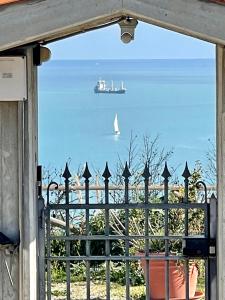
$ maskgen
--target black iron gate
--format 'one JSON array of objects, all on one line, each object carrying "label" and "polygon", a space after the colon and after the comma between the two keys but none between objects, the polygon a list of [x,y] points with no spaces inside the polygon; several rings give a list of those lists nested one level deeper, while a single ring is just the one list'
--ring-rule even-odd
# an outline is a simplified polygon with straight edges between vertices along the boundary
[{"label": "black iron gate", "polygon": [[[143,172],[143,182],[135,186],[129,184],[131,175],[127,163],[122,174],[123,185],[110,185],[110,173],[107,163],[103,175],[104,187],[90,187],[90,180],[91,176],[87,164],[83,174],[84,184],[78,187],[73,185],[71,175],[67,165],[63,174],[64,184],[50,182],[47,187],[45,202],[42,196],[41,167],[38,167],[39,232],[40,299],[114,299],[200,299],[217,300],[216,263],[216,233],[217,211],[216,199],[213,194],[209,199],[206,185],[201,180],[196,183],[190,182],[191,176],[187,164],[183,173],[184,183],[181,187],[169,185],[170,174],[166,164],[162,174],[163,184],[156,187],[150,185],[150,173],[147,164]],[[122,287],[123,295],[118,297],[119,290],[112,285],[114,281]],[[143,288],[139,296],[133,292],[134,287],[139,285]],[[54,288],[61,279],[65,288],[61,291]],[[104,290],[100,295],[95,291],[98,284],[102,286],[104,281]],[[86,282],[82,293],[78,282],[82,285]],[[102,195],[96,197],[96,190]],[[57,272],[62,272],[58,279]]]}]

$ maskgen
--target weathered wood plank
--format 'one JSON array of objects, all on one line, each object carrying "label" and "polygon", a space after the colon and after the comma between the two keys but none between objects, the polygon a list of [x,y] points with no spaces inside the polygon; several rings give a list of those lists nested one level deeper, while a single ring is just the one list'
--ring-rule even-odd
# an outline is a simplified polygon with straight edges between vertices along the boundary
[{"label": "weathered wood plank", "polygon": [[217,174],[218,196],[218,236],[217,234],[218,239],[217,244],[218,250],[217,254],[218,270],[218,299],[225,299],[225,263],[224,259],[225,247],[225,183],[224,185],[225,179],[225,49],[221,46],[217,46],[217,52],[216,50],[217,58],[216,62],[217,66]]},{"label": "weathered wood plank", "polygon": [[[27,58],[27,70],[28,100],[25,102],[0,102],[0,188],[0,230],[15,242],[18,241],[20,232],[20,243],[19,252],[14,257],[14,261],[12,267],[12,276],[13,286],[12,286],[5,264],[5,255],[4,251],[0,250],[0,299],[13,300],[33,300],[37,299],[37,209],[36,186],[37,145],[37,67],[33,65],[33,48],[24,50]],[[10,269],[10,256],[6,256]]]},{"label": "weathered wood plank", "polygon": [[[17,111],[18,106],[16,102],[9,103],[5,102],[0,102],[0,175],[0,231],[2,232],[15,242],[19,240],[19,204],[18,181],[18,135],[17,122],[18,118]],[[18,268],[18,257],[17,253],[13,258],[11,255],[6,255],[5,251],[0,250],[0,299],[6,299],[17,300],[18,298],[19,275]],[[9,275],[7,271],[5,261],[7,261],[9,268],[12,262],[12,273],[13,287],[10,281]]]},{"label": "weathered wood plank", "polygon": [[89,0],[88,2],[81,0],[72,1],[70,0],[39,0],[35,1],[29,0],[14,5],[4,6],[0,7],[0,17],[1,21],[0,34],[0,51],[37,41],[48,41],[57,38],[61,38],[74,33],[84,31],[91,27],[94,27],[119,17],[128,15],[136,17],[141,20],[153,24],[215,43],[221,44],[225,44],[225,17],[225,6],[208,1],[196,0],[109,0]]},{"label": "weathered wood plank", "polygon": [[[38,274],[37,265],[37,206],[36,183],[37,150],[37,67],[33,65],[33,53],[32,48],[26,50],[27,64],[28,101],[19,104],[20,106],[20,117],[23,121],[21,130],[24,139],[23,158],[22,166],[23,164],[22,191],[23,196],[20,200],[20,230],[21,234],[20,255],[20,299],[27,300],[37,300],[37,278]],[[23,117],[21,114],[23,111]]]},{"label": "weathered wood plank", "polygon": [[221,44],[225,44],[225,34],[224,30],[225,26],[225,7],[209,1],[199,0],[134,0],[124,0],[124,7],[128,14],[139,19],[155,25],[187,35],[189,35],[209,42]]},{"label": "weathered wood plank", "polygon": [[0,18],[1,22],[0,31],[0,51],[35,41],[47,40],[49,37],[54,38],[70,34],[77,31],[84,30],[84,28],[98,25],[108,21],[113,17],[121,14],[117,12],[122,9],[122,0],[90,0],[86,1],[80,0],[73,1],[69,0],[44,0],[32,1],[32,0],[13,5],[8,6],[4,9],[0,7]]}]

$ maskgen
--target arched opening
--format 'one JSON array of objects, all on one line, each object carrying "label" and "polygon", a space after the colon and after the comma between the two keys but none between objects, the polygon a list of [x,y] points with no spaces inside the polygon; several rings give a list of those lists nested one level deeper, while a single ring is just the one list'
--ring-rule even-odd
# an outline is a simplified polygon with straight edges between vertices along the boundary
[{"label": "arched opening", "polygon": [[[117,114],[122,116],[125,121],[123,128],[128,125],[127,135],[122,140],[128,143],[133,124],[135,124],[135,128],[137,128],[140,122],[141,124],[139,131],[141,133],[150,127],[152,132],[160,129],[160,125],[164,125],[162,131],[168,129],[166,136],[168,136],[168,131],[173,131],[175,138],[173,143],[175,143],[179,138],[184,137],[185,142],[187,139],[188,128],[192,127],[191,131],[190,146],[193,145],[193,135],[194,129],[197,133],[197,126],[191,123],[195,120],[199,126],[199,130],[205,128],[209,123],[209,117],[215,109],[215,103],[208,101],[210,99],[215,98],[215,91],[213,79],[215,76],[214,63],[203,60],[197,62],[195,57],[190,58],[186,63],[182,60],[181,64],[173,58],[169,63],[164,60],[148,61],[133,61],[129,60],[125,62],[119,61],[105,62],[99,58],[88,62],[83,61],[67,62],[64,69],[61,61],[51,65],[42,68],[48,72],[47,76],[42,79],[45,85],[45,95],[50,95],[52,102],[46,103],[46,98],[42,108],[46,113],[49,131],[48,136],[53,136],[52,133],[57,133],[57,145],[55,144],[50,152],[57,156],[56,149],[59,150],[60,156],[63,148],[65,146],[67,153],[65,159],[72,156],[69,152],[71,148],[77,150],[78,146],[76,146],[77,142],[81,148],[79,152],[75,155],[75,161],[84,154],[84,161],[86,161],[85,156],[91,155],[90,146],[94,155],[89,161],[93,161],[101,148],[104,148],[105,151],[100,153],[97,163],[100,163],[98,167],[104,166],[103,158],[106,151],[106,157],[112,155],[111,151],[115,153],[114,145],[118,146],[121,140],[122,132],[120,136],[116,136],[111,133],[114,116],[119,110],[124,111],[123,113]],[[72,290],[73,282],[71,278],[74,274],[71,268],[76,269],[78,265],[76,260],[80,260],[81,264],[81,268],[85,269],[87,274],[85,278],[87,283],[86,290],[86,294],[82,297],[98,297],[100,295],[92,294],[93,286],[91,285],[94,271],[104,273],[103,277],[108,278],[106,281],[106,285],[103,298],[106,297],[110,297],[109,287],[110,283],[112,288],[109,277],[111,276],[114,265],[110,269],[109,262],[109,253],[106,254],[103,249],[103,254],[95,254],[96,256],[91,252],[94,245],[87,237],[82,239],[86,242],[86,251],[90,251],[92,257],[90,261],[95,260],[99,261],[96,265],[88,262],[86,253],[79,259],[80,255],[75,255],[76,259],[74,258],[72,254],[68,255],[63,252],[71,263],[71,265],[62,261],[62,273],[67,279],[67,287],[65,283],[63,290],[67,296],[70,290],[71,292],[71,297],[74,297]],[[115,96],[109,95],[95,95],[93,89],[95,82],[102,73],[109,78],[113,76],[120,77],[124,75],[126,79],[127,95],[130,97],[124,97],[124,95]],[[105,216],[106,220],[110,220],[109,212],[110,210],[106,204],[105,208],[95,206],[92,210],[90,204],[94,204],[95,200],[86,199],[89,203],[81,202],[77,204],[86,206],[83,212],[79,211],[83,219],[83,223],[88,224],[92,222],[92,218],[99,220]],[[118,262],[118,256],[116,268],[117,267],[124,269],[124,274],[126,286],[131,285],[130,278],[132,274],[132,268],[128,260],[130,253],[126,253],[126,263]],[[53,216],[54,220],[51,221],[57,222],[57,219],[63,222],[68,222],[70,216],[66,217],[66,210],[62,214],[55,205],[52,210],[53,215],[49,214],[48,219],[49,225]],[[203,277],[204,284],[203,291],[198,289],[196,293],[190,297],[197,297],[200,299],[205,292],[208,298],[209,294],[206,287],[208,286],[207,277]],[[162,213],[165,225],[169,229],[171,221],[166,216],[167,222],[165,219],[164,211],[169,213],[169,209],[162,207],[163,208],[158,210]],[[54,78],[53,82],[54,91],[50,91],[48,83],[48,79],[51,74],[51,71]],[[71,238],[71,234],[63,229],[63,233],[70,239],[70,247],[76,239],[80,241],[78,237]],[[124,288],[122,297],[128,299],[131,293],[130,288]],[[136,208],[136,213],[140,213],[139,218],[147,217],[147,213],[149,209],[141,211]],[[131,211],[124,209],[125,219],[125,227],[127,228],[129,222],[127,217],[130,215]],[[63,121],[63,111],[62,106],[68,100],[69,105],[65,112],[66,117],[66,121]],[[181,218],[187,227],[188,219],[187,214],[185,215],[187,208],[183,210],[183,215]],[[208,116],[203,114],[203,108],[207,102],[209,106]],[[53,126],[52,129],[49,124],[49,113],[51,110],[51,117],[55,117],[55,122],[52,122]],[[111,225],[107,227],[105,223],[105,227],[102,234],[109,238],[109,233],[105,232],[104,230],[112,230]],[[142,296],[148,298],[149,292],[151,293],[151,285],[149,291],[148,282],[145,293],[144,291]],[[94,57],[99,54],[99,49],[93,46],[92,49]],[[67,90],[64,94],[60,92],[60,84],[64,84]],[[132,248],[131,243],[123,242],[127,245],[124,246],[125,250],[129,252],[129,249]],[[83,184],[84,195],[80,198],[87,196],[87,185]],[[77,201],[83,201],[80,199],[75,199],[71,207],[78,208],[76,202]],[[199,143],[199,147],[196,152],[198,155],[203,142],[200,137]],[[63,244],[64,251],[68,251],[68,241]],[[208,273],[207,264],[202,267],[203,273]],[[129,105],[131,105],[131,117],[128,117],[128,122],[125,122],[127,117],[129,114]],[[82,147],[81,142],[83,134],[87,138]],[[109,247],[110,243],[106,242],[110,240],[107,240],[102,237],[103,243]],[[100,132],[100,140],[96,136],[96,132],[103,130],[103,134]],[[142,238],[146,240],[145,234],[139,234],[139,240]],[[104,203],[105,199],[104,196],[96,205]],[[41,130],[46,132],[47,124],[45,124]],[[93,132],[92,137],[87,135],[92,128]],[[100,148],[94,148],[94,139],[97,139],[96,145]],[[106,266],[99,262],[100,258],[105,261]],[[180,153],[184,156],[184,148],[181,147]],[[63,198],[63,202],[58,202],[59,206],[63,203],[68,205]],[[105,54],[103,49],[100,53],[100,58]],[[108,143],[108,150],[104,143],[104,138]],[[188,112],[189,108],[191,110],[190,114],[185,115],[183,112]],[[158,196],[165,197],[165,194],[159,192]],[[140,49],[141,57],[143,59],[143,49]],[[177,48],[169,51],[173,55]],[[90,45],[85,47],[83,43],[82,48],[89,49]],[[134,230],[132,235],[138,235],[138,232]],[[193,109],[192,105],[197,105],[197,110]],[[76,123],[76,117],[80,119],[80,123]],[[86,173],[85,181],[90,179]],[[169,45],[167,42],[167,56],[169,49]],[[71,139],[71,132],[76,135]],[[49,298],[51,294],[51,290],[48,289]],[[165,242],[166,247],[169,249],[169,244]],[[92,40],[100,40],[100,36]],[[48,137],[43,145],[47,145]],[[117,297],[113,295],[113,291],[111,291],[111,297]],[[216,121],[212,119],[211,121],[211,125]],[[68,140],[65,134],[65,132],[68,132]],[[55,292],[55,286],[52,291],[53,295]],[[152,107],[145,104],[152,104],[153,101],[153,105]],[[180,133],[176,132],[176,129],[180,129]],[[73,146],[71,140],[76,141]],[[190,149],[186,145],[187,153]],[[109,193],[109,189],[105,189],[106,193]],[[129,87],[131,88],[131,93],[129,95]],[[56,217],[61,214],[61,219]],[[116,222],[112,225],[119,226]],[[177,160],[178,158],[177,152],[175,156]],[[123,241],[127,241],[127,235]],[[199,99],[205,99],[202,101],[198,102]],[[118,219],[117,214],[113,217]],[[77,86],[75,88],[75,81],[77,82]],[[205,140],[207,144],[208,135]],[[87,169],[82,171],[88,173]],[[166,106],[169,109],[166,113]],[[163,179],[162,180],[156,183],[162,183]],[[104,41],[108,45],[109,41]],[[127,54],[123,54],[127,59]],[[179,99],[183,99],[180,104]],[[100,109],[96,112],[96,107]],[[82,110],[84,110],[84,114],[82,116]],[[132,123],[129,123],[129,119],[131,119]],[[143,123],[145,127],[145,130],[143,130]],[[164,185],[165,183],[165,179],[168,177],[164,177]],[[77,218],[76,213],[73,218]],[[54,236],[50,238],[54,241]],[[97,193],[94,197],[98,198]],[[186,231],[185,236],[189,235]],[[69,98],[66,101],[65,96]],[[104,115],[107,117],[101,119]],[[138,115],[139,119],[134,117]],[[46,153],[46,147],[43,153]],[[161,53],[165,52],[164,48]],[[63,207],[64,206],[60,206],[62,211]],[[200,210],[205,209],[203,206]],[[173,288],[169,287],[168,291]],[[108,38],[112,37],[108,34]],[[63,44],[63,48],[65,48],[65,44]],[[120,107],[121,101],[122,102],[121,109]],[[165,118],[169,116],[167,121]],[[203,120],[207,120],[206,124]],[[158,169],[157,172],[163,170]],[[136,222],[133,226],[137,226]],[[52,257],[50,261],[54,261]],[[143,37],[146,41],[146,36]],[[137,64],[141,65],[138,68]],[[91,110],[88,112],[88,107]],[[85,131],[82,133],[82,128]],[[202,135],[205,130],[200,134],[202,136]],[[106,32],[102,34],[107,34],[107,30]],[[141,47],[143,44],[143,40],[141,44]],[[129,49],[125,51],[128,53]],[[163,92],[161,94],[156,92]],[[111,117],[110,114],[113,109]],[[67,120],[69,123],[65,124]],[[87,151],[85,154],[85,147]],[[52,200],[50,196],[49,201]],[[138,79],[140,84],[137,83]],[[109,121],[108,125],[105,124]],[[179,111],[179,105],[181,106]],[[59,76],[57,80],[57,75]],[[213,131],[211,133],[213,136]],[[105,160],[110,160],[106,158]],[[49,269],[50,275],[50,265]],[[152,276],[148,274],[147,276]],[[168,281],[166,285],[168,286]]]}]

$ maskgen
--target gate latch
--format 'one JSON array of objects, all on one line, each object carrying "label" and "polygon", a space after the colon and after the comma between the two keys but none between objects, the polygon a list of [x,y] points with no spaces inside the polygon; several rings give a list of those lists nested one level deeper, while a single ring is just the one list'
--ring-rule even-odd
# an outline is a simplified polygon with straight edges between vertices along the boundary
[{"label": "gate latch", "polygon": [[201,238],[189,238],[184,240],[183,241],[183,254],[184,256],[193,257],[208,257],[215,256],[216,254],[216,241],[215,239]]}]

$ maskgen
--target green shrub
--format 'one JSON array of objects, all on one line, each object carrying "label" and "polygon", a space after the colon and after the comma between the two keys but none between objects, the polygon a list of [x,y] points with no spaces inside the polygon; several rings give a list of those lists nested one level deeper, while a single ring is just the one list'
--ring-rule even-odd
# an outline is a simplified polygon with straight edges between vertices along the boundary
[{"label": "green shrub", "polygon": [[86,280],[86,266],[84,262],[75,262],[70,264],[72,265],[71,268],[71,281],[74,282],[81,282]]},{"label": "green shrub", "polygon": [[[117,262],[119,263],[111,263],[110,268],[110,278],[112,282],[115,282],[119,284],[124,285],[126,284],[126,264],[121,262]],[[130,282],[131,286],[136,286],[142,284],[144,284],[144,280],[143,273],[142,269],[137,261],[131,261],[130,264]]]}]

